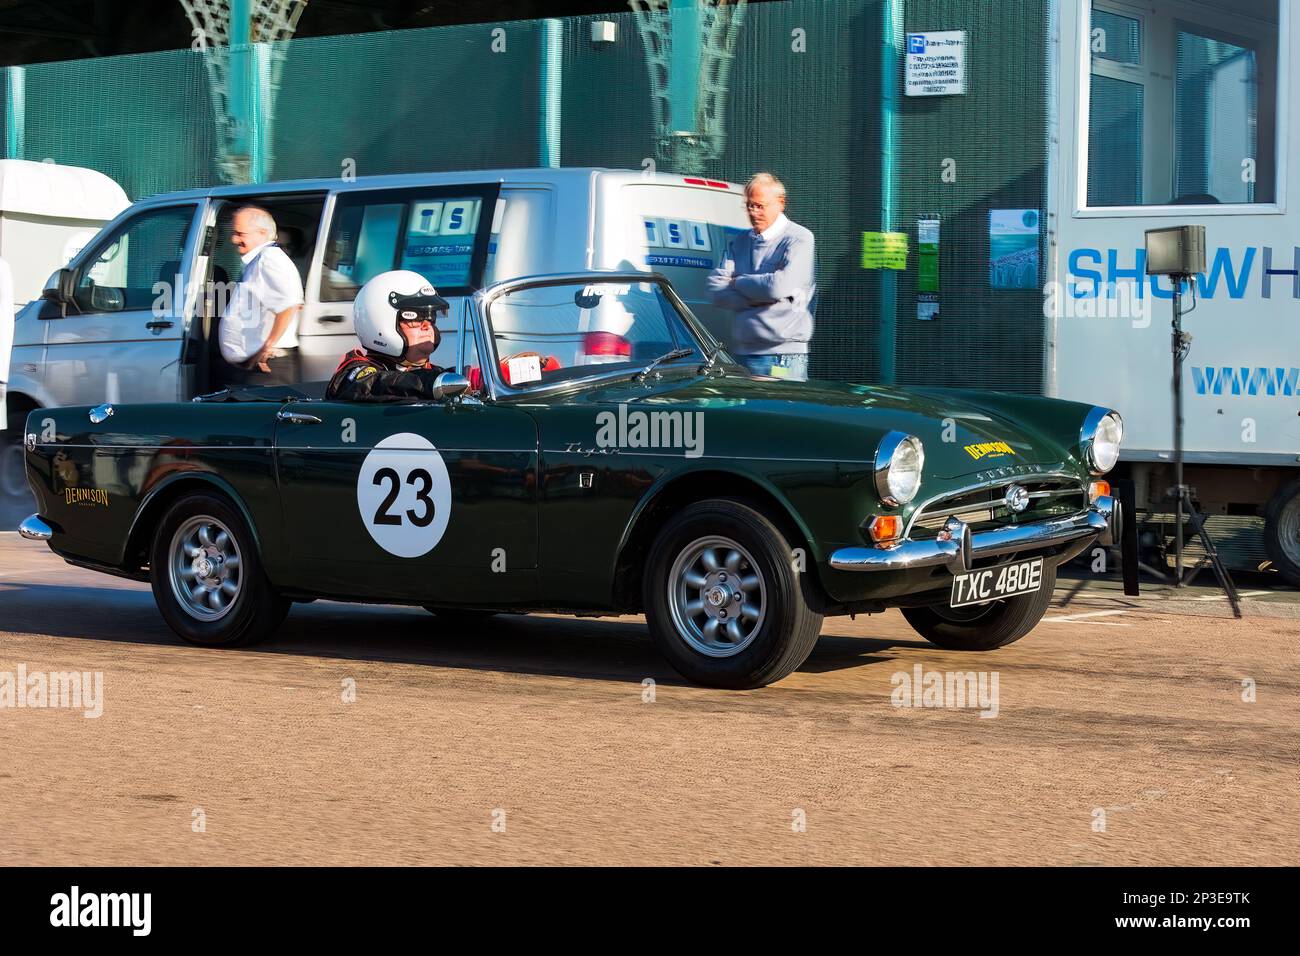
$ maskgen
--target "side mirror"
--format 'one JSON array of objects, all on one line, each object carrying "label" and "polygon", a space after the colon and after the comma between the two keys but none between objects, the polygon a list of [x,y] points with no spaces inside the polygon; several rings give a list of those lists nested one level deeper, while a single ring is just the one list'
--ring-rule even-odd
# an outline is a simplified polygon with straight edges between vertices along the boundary
[{"label": "side mirror", "polygon": [[43,298],[65,305],[73,301],[76,285],[76,273],[73,269],[64,268],[58,270],[51,276],[42,293]]},{"label": "side mirror", "polygon": [[436,377],[433,390],[433,397],[438,400],[456,398],[468,390],[470,383],[466,377],[456,372],[443,372]]},{"label": "side mirror", "polygon": [[125,307],[125,291],[114,287],[99,286],[92,283],[89,290],[90,294],[90,308],[96,311],[109,312],[123,311]]}]

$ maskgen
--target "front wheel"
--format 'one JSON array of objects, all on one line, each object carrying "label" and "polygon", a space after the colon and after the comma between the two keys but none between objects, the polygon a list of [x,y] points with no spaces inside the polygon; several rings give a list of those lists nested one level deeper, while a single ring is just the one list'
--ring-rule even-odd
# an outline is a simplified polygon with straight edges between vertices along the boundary
[{"label": "front wheel", "polygon": [[944,605],[902,608],[902,615],[914,629],[929,642],[944,649],[967,651],[987,651],[1013,643],[1034,629],[1046,613],[1055,588],[1056,568],[1044,566],[1041,588],[1037,592],[974,606],[955,608]]},{"label": "front wheel", "polygon": [[264,573],[252,535],[238,510],[225,499],[209,494],[192,494],[178,500],[165,513],[155,533],[151,551],[150,576],[155,601],[168,625],[183,639],[196,645],[230,647],[252,644],[270,635],[283,621],[293,603],[275,593]]},{"label": "front wheel", "polygon": [[810,654],[819,635],[823,616],[809,609],[793,565],[792,548],[780,530],[761,513],[736,501],[717,499],[692,504],[669,521],[653,543],[644,573],[643,590],[646,617],[655,643],[674,668],[690,680],[709,686],[740,689],[759,687],[780,680],[799,667]]}]

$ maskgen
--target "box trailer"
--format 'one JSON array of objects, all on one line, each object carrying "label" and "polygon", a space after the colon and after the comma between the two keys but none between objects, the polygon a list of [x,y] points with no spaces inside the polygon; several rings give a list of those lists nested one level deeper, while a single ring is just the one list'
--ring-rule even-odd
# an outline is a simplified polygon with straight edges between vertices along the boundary
[{"label": "box trailer", "polygon": [[1176,224],[1201,224],[1207,231],[1207,269],[1187,288],[1184,328],[1193,336],[1183,373],[1186,478],[1230,567],[1247,568],[1269,564],[1300,586],[1300,213],[1289,194],[1300,181],[1300,102],[1293,79],[1300,42],[1300,18],[1287,0],[1109,2],[1105,0],[1058,0],[1051,40],[1050,146],[1046,260],[1044,392],[1052,397],[1105,402],[1125,413],[1124,471],[1135,480],[1149,558],[1159,560],[1172,533],[1173,431],[1170,279],[1145,275],[1144,231]]}]

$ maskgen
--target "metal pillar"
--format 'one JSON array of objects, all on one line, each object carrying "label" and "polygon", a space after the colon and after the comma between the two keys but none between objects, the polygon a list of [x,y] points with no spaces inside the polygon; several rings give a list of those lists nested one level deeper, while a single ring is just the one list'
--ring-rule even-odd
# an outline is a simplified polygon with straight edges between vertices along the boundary
[{"label": "metal pillar", "polygon": [[543,167],[558,168],[561,163],[562,112],[563,46],[563,25],[560,19],[550,18],[543,22],[541,69],[541,84],[542,107],[540,114],[539,147],[540,156],[539,165]]},{"label": "metal pillar", "polygon": [[5,68],[4,82],[5,102],[4,157],[11,159],[22,159],[25,146],[25,68],[21,66],[10,66]]},{"label": "metal pillar", "polygon": [[229,92],[226,106],[230,132],[230,156],[236,181],[253,181],[255,164],[253,146],[255,135],[254,128],[258,120],[256,80],[256,53],[250,42],[251,28],[252,0],[230,0],[228,44],[226,54],[229,58],[228,75]]},{"label": "metal pillar", "polygon": [[[896,225],[897,188],[898,110],[899,84],[901,68],[900,54],[903,40],[903,0],[882,0],[881,97],[881,232],[893,232]],[[893,384],[896,380],[897,290],[897,271],[883,268],[880,275],[878,308],[879,322],[878,344],[879,360],[879,379],[884,384]]]},{"label": "metal pillar", "polygon": [[691,133],[700,132],[696,129],[700,73],[701,45],[700,13],[696,0],[670,0],[671,31],[670,65],[670,111],[669,126],[672,133]]}]

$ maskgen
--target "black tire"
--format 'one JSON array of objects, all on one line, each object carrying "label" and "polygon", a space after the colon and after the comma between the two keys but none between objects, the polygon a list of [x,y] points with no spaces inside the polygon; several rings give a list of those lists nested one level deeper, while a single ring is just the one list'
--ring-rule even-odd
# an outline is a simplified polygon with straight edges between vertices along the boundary
[{"label": "black tire", "polygon": [[24,450],[23,445],[26,413],[11,409],[8,413],[5,432],[0,433],[0,497],[9,498],[22,498],[30,495],[25,473]]},{"label": "black tire", "polygon": [[950,608],[946,605],[902,608],[903,616],[914,629],[929,642],[947,650],[974,651],[988,651],[1013,643],[1033,630],[1044,616],[1053,596],[1056,579],[1056,565],[1044,566],[1041,588],[1034,593],[966,608]]},{"label": "black tire", "polygon": [[[251,534],[240,512],[226,499],[213,494],[201,493],[186,496],[176,501],[165,513],[155,531],[150,553],[150,579],[156,603],[167,624],[186,642],[207,647],[233,647],[250,645],[266,638],[278,628],[288,614],[293,602],[278,595],[267,580]],[[205,520],[226,531],[236,550],[237,564],[216,570],[210,580],[228,580],[219,576],[223,569],[227,576],[234,570],[239,573],[234,582],[235,593],[219,616],[213,619],[202,619],[187,600],[177,592],[183,585],[182,572],[173,573],[173,559],[182,550],[175,538],[181,529]]]},{"label": "black tire", "polygon": [[[646,616],[654,642],[673,667],[689,680],[708,686],[736,689],[756,688],[780,680],[802,665],[816,645],[823,618],[808,607],[797,572],[793,568],[791,545],[781,531],[762,513],[735,500],[711,499],[688,506],[669,520],[652,545],[644,571],[643,596]],[[708,573],[709,587],[687,584],[691,569],[704,566],[690,561],[690,555],[711,550],[714,564],[734,553],[741,556],[729,581],[711,580],[726,569]],[[691,590],[698,590],[702,609],[693,617],[685,612]],[[707,592],[719,595],[719,605],[708,609]],[[709,622],[713,623],[713,656],[701,648],[710,645]],[[726,637],[733,620],[740,640]],[[733,617],[724,625],[717,615],[730,610]],[[739,548],[706,543],[713,540],[724,540]],[[760,611],[757,615],[744,613],[746,608]]]},{"label": "black tire", "polygon": [[430,605],[424,605],[425,610],[435,615],[444,623],[458,628],[474,626],[496,616],[499,612],[489,610],[449,608]]},{"label": "black tire", "polygon": [[1265,529],[1264,540],[1266,551],[1274,565],[1285,580],[1293,586],[1300,587],[1300,477],[1282,487],[1269,502],[1265,510]]}]

